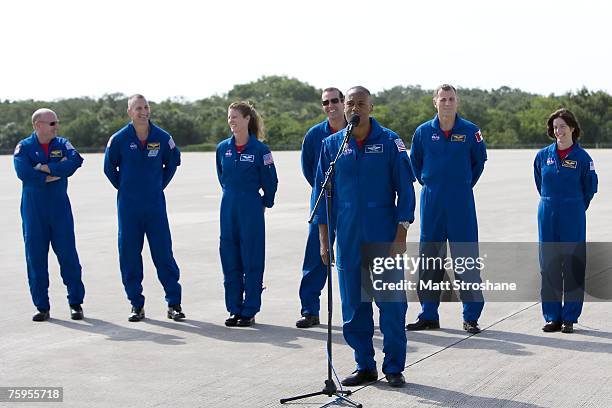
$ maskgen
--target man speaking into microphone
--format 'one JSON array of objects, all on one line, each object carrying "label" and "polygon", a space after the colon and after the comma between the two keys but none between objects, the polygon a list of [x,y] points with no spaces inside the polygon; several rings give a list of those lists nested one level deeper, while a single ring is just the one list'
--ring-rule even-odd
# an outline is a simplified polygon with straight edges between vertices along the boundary
[{"label": "man speaking into microphone", "polygon": [[[361,249],[363,244],[390,243],[402,253],[405,249],[405,242],[409,225],[414,219],[415,198],[413,184],[415,180],[404,144],[396,133],[383,127],[370,115],[373,110],[370,92],[361,85],[348,90],[345,101],[344,115],[351,120],[348,127],[324,139],[316,177],[315,188],[320,191],[326,170],[342,148],[342,153],[337,160],[332,182],[334,196],[331,212],[335,218],[336,233],[337,265],[343,317],[343,334],[347,343],[354,351],[356,363],[356,372],[342,380],[342,385],[355,386],[378,380],[372,337],[374,333],[373,311],[371,299],[362,299],[362,289],[370,284],[371,258],[364,259]],[[392,299],[373,294],[380,312],[380,328],[384,337],[383,344],[384,356],[382,370],[391,386],[400,387],[405,383],[403,374],[406,356],[405,314],[407,309],[405,292],[399,291]],[[326,265],[330,260],[327,235],[326,205],[320,205],[313,222],[319,225],[321,256]],[[352,134],[346,146],[342,146],[345,134],[352,130]],[[398,276],[403,277],[403,271],[394,271]]]}]

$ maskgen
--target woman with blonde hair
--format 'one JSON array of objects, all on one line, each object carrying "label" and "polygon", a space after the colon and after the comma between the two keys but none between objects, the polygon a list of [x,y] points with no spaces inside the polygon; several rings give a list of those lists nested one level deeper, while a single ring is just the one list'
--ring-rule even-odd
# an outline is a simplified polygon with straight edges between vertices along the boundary
[{"label": "woman with blonde hair", "polygon": [[225,298],[226,307],[230,315],[225,322],[226,326],[248,327],[254,323],[254,316],[260,311],[264,268],[265,264],[265,233],[264,210],[273,206],[278,181],[273,159],[269,148],[261,141],[264,137],[264,127],[262,119],[250,102],[233,102],[228,108],[228,122],[232,135],[217,145],[216,154],[217,175],[223,191],[220,213],[220,254],[224,278]]}]

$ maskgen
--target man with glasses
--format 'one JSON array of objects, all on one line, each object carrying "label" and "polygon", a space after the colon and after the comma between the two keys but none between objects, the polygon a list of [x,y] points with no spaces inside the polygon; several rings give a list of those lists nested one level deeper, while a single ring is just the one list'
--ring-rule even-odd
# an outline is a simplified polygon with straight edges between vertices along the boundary
[{"label": "man with glasses", "polygon": [[[483,171],[487,159],[485,143],[478,127],[457,114],[459,100],[456,89],[446,83],[436,89],[433,96],[433,104],[437,111],[435,117],[419,126],[414,133],[411,149],[411,160],[415,176],[423,187],[421,191],[421,222],[420,253],[427,259],[446,259],[446,241],[449,240],[452,258],[478,259],[478,231],[473,189]],[[407,325],[406,329],[411,331],[440,328],[438,311],[441,290],[417,290],[422,309],[417,322]],[[484,305],[482,293],[476,290],[468,291],[460,292],[463,305],[463,329],[471,334],[480,333],[478,321]],[[420,282],[442,282],[444,271],[439,262],[428,262],[419,271]],[[478,268],[470,268],[461,273],[455,272],[455,279],[470,283],[481,283]]]},{"label": "man with glasses", "polygon": [[145,318],[144,305],[145,299],[142,294],[143,266],[141,254],[146,233],[153,262],[157,270],[157,275],[164,289],[168,306],[167,318],[179,321],[185,318],[181,305],[181,286],[179,282],[180,271],[173,256],[170,230],[167,216],[165,196],[163,191],[171,181],[180,163],[180,153],[169,133],[150,122],[150,106],[143,95],[136,94],[129,97],[127,113],[132,121],[109,138],[104,161],[104,171],[111,184],[118,190],[117,199],[119,229],[118,233],[120,270],[125,291],[132,306],[128,321],[137,322]]},{"label": "man with glasses", "polygon": [[[327,117],[324,121],[310,128],[304,137],[301,154],[301,162],[303,175],[311,187],[310,208],[311,212],[317,197],[314,192],[314,185],[321,147],[323,139],[347,126],[344,114],[344,96],[339,89],[331,87],[323,90],[321,98],[322,108]],[[320,297],[321,291],[325,285],[327,276],[327,270],[321,259],[319,252],[319,244],[318,227],[313,223],[309,225],[309,229],[302,270],[302,277],[299,292],[301,304],[301,318],[295,322],[297,328],[308,328],[319,324]]]},{"label": "man with glasses", "polygon": [[33,302],[38,311],[33,317],[32,321],[44,321],[50,318],[48,257],[50,243],[58,259],[62,279],[67,288],[71,319],[76,320],[84,319],[82,307],[85,291],[81,276],[81,268],[75,244],[74,225],[70,202],[67,193],[68,179],[82,165],[83,159],[67,139],[57,136],[59,123],[56,113],[49,109],[42,108],[32,114],[32,124],[34,131],[29,137],[20,141],[14,150],[14,166],[18,177],[22,182],[21,212],[29,287]]}]

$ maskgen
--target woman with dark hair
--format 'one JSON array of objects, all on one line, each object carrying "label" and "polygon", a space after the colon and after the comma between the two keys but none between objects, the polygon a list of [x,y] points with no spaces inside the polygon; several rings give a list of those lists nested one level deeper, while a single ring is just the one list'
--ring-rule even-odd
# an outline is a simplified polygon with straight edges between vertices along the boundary
[{"label": "woman with dark hair", "polygon": [[566,109],[559,109],[551,114],[547,121],[548,135],[554,142],[537,153],[534,163],[534,174],[536,186],[541,198],[538,209],[539,253],[542,283],[541,291],[542,309],[546,323],[542,329],[545,332],[554,332],[573,333],[573,327],[581,313],[583,304],[586,258],[586,211],[592,198],[597,191],[598,180],[593,161],[588,154],[577,142],[581,135],[580,126],[573,113]]},{"label": "woman with dark hair", "polygon": [[226,308],[230,314],[224,325],[246,327],[254,324],[254,316],[260,310],[265,258],[265,233],[264,212],[266,207],[272,208],[278,182],[272,154],[267,146],[260,141],[264,138],[263,121],[252,105],[247,102],[235,102],[228,107],[228,122],[232,135],[219,143],[216,150],[217,175],[223,191],[220,213],[220,254],[224,278]]}]

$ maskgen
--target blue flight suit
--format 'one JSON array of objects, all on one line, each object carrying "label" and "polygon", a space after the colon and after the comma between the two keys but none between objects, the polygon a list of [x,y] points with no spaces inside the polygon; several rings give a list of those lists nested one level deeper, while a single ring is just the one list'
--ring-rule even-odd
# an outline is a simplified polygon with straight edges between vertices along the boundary
[{"label": "blue flight suit", "polygon": [[536,186],[541,198],[538,209],[538,227],[540,246],[539,251],[542,280],[541,294],[543,316],[548,323],[553,321],[575,323],[581,314],[584,296],[584,289],[586,258],[586,211],[594,195],[597,191],[598,179],[592,159],[580,145],[576,144],[563,161],[558,157],[556,142],[538,152],[534,161],[534,174]]},{"label": "blue flight suit", "polygon": [[220,209],[220,255],[224,277],[225,299],[226,307],[229,313],[247,318],[253,317],[260,310],[265,260],[265,232],[264,207],[271,208],[274,204],[278,181],[272,155],[268,147],[251,134],[248,142],[240,154],[236,151],[235,136],[229,137],[218,144],[216,150],[217,175],[223,192]]},{"label": "blue flight suit", "polygon": [[[75,244],[74,225],[70,202],[67,193],[68,179],[82,165],[83,159],[66,138],[54,137],[49,143],[48,158],[45,154],[34,131],[28,138],[19,141],[14,153],[14,166],[18,177],[22,182],[22,196],[21,205],[22,227],[24,237],[29,288],[33,302],[38,310],[45,311],[50,309],[48,294],[49,279],[48,268],[48,253],[50,242],[58,260],[62,279],[67,288],[69,304],[83,304],[85,291],[81,276],[81,268]],[[46,164],[49,168],[51,176],[61,177],[56,181],[45,183],[47,173],[34,169],[37,164]]]},{"label": "blue flight suit", "polygon": [[[487,157],[485,144],[479,129],[476,125],[456,115],[454,126],[448,139],[440,127],[439,119],[437,114],[433,119],[422,124],[415,130],[412,142],[410,156],[414,174],[422,186],[420,202],[421,231],[420,242],[420,252],[426,257],[446,257],[446,241],[449,240],[452,257],[478,257],[478,231],[473,189],[483,171]],[[478,321],[484,305],[481,291],[461,291],[464,321]],[[440,291],[418,290],[422,310],[418,317],[421,320],[439,320],[438,312]],[[420,280],[439,282],[444,278],[444,268],[426,268],[419,269]],[[481,282],[478,269],[474,269],[461,274],[455,273],[455,278],[466,282],[475,283]]]},{"label": "blue flight suit", "polygon": [[[314,223],[309,224],[309,229],[302,270],[302,277],[299,292],[301,303],[301,314],[318,315],[320,310],[320,297],[321,291],[325,285],[327,276],[327,269],[321,259],[318,225]],[[312,211],[317,198],[314,187],[318,163],[323,139],[331,135],[334,131],[331,127],[327,119],[309,129],[304,138],[301,153],[301,161],[302,171],[304,176],[312,188],[310,199],[310,211]]]},{"label": "blue flight suit", "polygon": [[[394,241],[399,223],[404,221],[413,222],[415,203],[413,184],[414,179],[405,146],[397,134],[383,127],[374,119],[370,117],[371,131],[360,150],[354,138],[350,138],[348,147],[337,161],[333,181],[333,206],[336,229],[336,265],[338,270],[343,320],[343,335],[348,345],[353,348],[358,370],[371,370],[376,368],[372,338],[374,331],[373,313],[371,297],[362,297],[362,289],[371,285],[369,271],[371,259],[362,259],[361,244],[372,243],[388,243]],[[377,292],[374,297],[380,312],[380,328],[384,336],[383,343],[384,358],[382,370],[385,374],[401,373],[404,369],[406,356],[406,336],[404,327],[407,304],[405,291],[401,290],[393,296],[386,293],[383,300]],[[320,191],[325,172],[341,147],[346,129],[326,138],[323,142],[315,187],[316,193]],[[315,220],[317,224],[327,224],[326,209],[323,205],[318,208]],[[388,280],[398,282],[403,279],[403,270],[387,271]]]},{"label": "blue flight suit", "polygon": [[180,152],[170,134],[164,130],[150,122],[148,137],[144,146],[139,142],[134,125],[130,123],[111,136],[107,145],[104,162],[104,172],[111,183],[117,190],[119,260],[122,280],[127,296],[133,307],[144,307],[145,298],[142,294],[143,267],[141,254],[146,233],[153,262],[156,268],[158,278],[164,288],[166,300],[169,306],[179,305],[181,301],[181,286],[179,282],[180,272],[173,256],[170,230],[167,216],[165,196],[163,191],[170,182],[180,164]]}]

